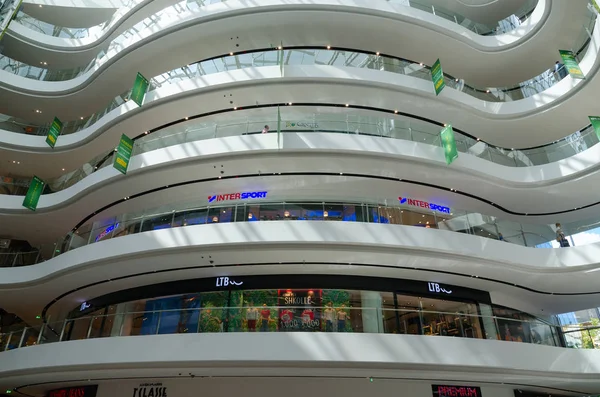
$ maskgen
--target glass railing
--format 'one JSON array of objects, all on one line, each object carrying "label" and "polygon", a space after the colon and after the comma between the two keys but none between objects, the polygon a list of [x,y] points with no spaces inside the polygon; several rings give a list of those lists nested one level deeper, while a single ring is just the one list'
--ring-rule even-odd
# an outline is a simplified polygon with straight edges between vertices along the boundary
[{"label": "glass railing", "polygon": [[54,25],[37,19],[28,15],[21,11],[16,15],[15,22],[16,22],[38,33],[55,37],[73,39],[80,39],[92,36],[99,36],[111,21],[111,20],[96,26],[87,28],[71,28]]},{"label": "glass railing", "polygon": [[[161,310],[90,316],[43,324],[25,328],[8,333],[0,334],[0,352],[31,346],[65,341],[101,338],[166,334],[265,332],[318,332],[407,334],[429,336],[441,336],[510,341],[559,347],[560,343],[556,327],[540,320],[518,320],[509,318],[468,314],[461,312],[451,312],[373,307],[353,307],[261,306],[255,314],[249,315],[250,306],[236,307],[228,306],[170,310]],[[294,317],[294,313],[300,311],[302,316]]]},{"label": "glass railing", "polygon": [[[23,77],[46,81],[61,81],[75,78],[106,62],[109,58],[108,53],[116,54],[126,46],[125,41],[133,35],[138,35],[140,30],[151,27],[163,18],[168,19],[174,16],[181,18],[186,13],[192,13],[196,10],[189,10],[191,4],[187,2],[181,2],[158,13],[140,22],[111,42],[108,50],[100,52],[94,60],[87,65],[67,70],[52,70],[22,63],[4,56],[0,56],[0,68]],[[533,94],[539,85],[537,82],[525,82],[510,88],[491,88],[479,89],[468,86],[462,80],[447,76],[449,80],[454,81],[454,85],[458,85],[460,89],[482,99],[493,101],[508,101],[523,98],[523,93]],[[418,69],[422,69],[429,73],[429,68],[416,62],[397,60],[404,63],[401,67],[406,69],[407,63]],[[404,71],[400,73],[410,74],[418,72],[418,70]],[[550,78],[552,84],[555,82]],[[525,91],[522,86],[527,87]]]},{"label": "glass railing", "polygon": [[[232,111],[212,117],[208,120],[201,118],[187,121],[135,138],[132,156],[175,145],[210,139],[257,134],[268,124],[274,130],[281,116],[281,133],[308,132],[362,135],[404,140],[438,146],[442,145],[439,136],[440,126],[389,112],[368,111],[342,107],[284,105],[268,108],[257,108]],[[590,148],[599,142],[593,127],[589,126],[582,131],[552,145],[534,149],[518,150],[508,150],[491,146],[455,130],[455,138],[458,151],[473,156],[508,167],[527,167],[546,164],[567,158]],[[50,192],[58,192],[71,186],[100,169],[112,165],[114,150],[109,150],[99,155],[75,170],[56,178],[46,180]],[[0,178],[0,194],[25,195],[30,181],[10,178]]]},{"label": "glass railing", "polygon": [[[505,34],[518,28],[531,14],[537,5],[538,0],[527,0],[522,5],[513,15],[498,22],[497,26],[491,27],[484,24],[472,21],[465,17],[437,5],[433,5],[429,2],[410,0],[409,6],[427,12],[457,24],[480,35],[492,35]],[[389,2],[394,3],[406,4],[406,1],[400,0],[388,0]]]},{"label": "glass railing", "polygon": [[[170,84],[195,78],[210,74],[253,67],[271,66],[283,64],[288,65],[327,65],[371,69],[400,74],[431,81],[430,68],[420,63],[369,53],[330,49],[303,48],[305,49],[275,50],[259,50],[212,59],[184,66],[151,78],[150,92],[166,84]],[[561,79],[563,71],[559,70],[555,72],[544,72],[544,77],[527,82],[511,88],[503,89],[479,89],[468,86],[463,80],[444,75],[447,88],[459,90],[482,100],[495,102],[520,99],[543,91]],[[61,134],[65,135],[77,132],[89,127],[109,112],[125,103],[131,94],[130,89],[112,99],[104,109],[87,117],[81,117],[80,120],[65,121]],[[4,116],[5,122],[12,123],[17,131],[32,135],[46,135],[50,124],[36,125],[28,124],[24,121]],[[45,73],[46,69],[34,68],[34,74]],[[53,76],[62,72],[53,71]],[[10,64],[2,69],[11,68]],[[0,57],[0,68],[3,61]]]},{"label": "glass railing", "polygon": [[600,327],[597,321],[590,322],[597,325],[584,326],[578,325],[565,325],[561,327],[567,347],[581,349],[600,349]]},{"label": "glass railing", "polygon": [[40,263],[46,260],[39,249],[27,252],[5,253],[0,253],[0,267],[14,267],[27,266],[35,264]]},{"label": "glass railing", "polygon": [[[357,222],[412,226],[453,232],[488,238],[527,247],[551,248],[549,243],[557,240],[553,225],[531,225],[499,219],[498,217],[444,207],[443,212],[406,205],[389,205],[360,202],[333,202],[297,201],[291,200],[283,202],[261,202],[249,204],[211,205],[198,206],[196,202],[151,209],[141,212],[124,214],[92,224],[85,224],[53,244],[40,247],[41,255],[38,261],[43,261],[77,248],[115,238],[154,230],[221,223],[268,221],[326,221]],[[563,224],[563,231],[568,231],[571,226]]]}]

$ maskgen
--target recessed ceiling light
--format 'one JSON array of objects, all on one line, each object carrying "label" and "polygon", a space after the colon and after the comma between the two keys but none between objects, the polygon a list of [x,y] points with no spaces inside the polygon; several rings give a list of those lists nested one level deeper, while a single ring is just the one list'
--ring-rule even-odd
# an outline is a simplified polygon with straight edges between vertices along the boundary
[{"label": "recessed ceiling light", "polygon": [[229,55],[232,56],[235,54],[232,52],[230,52]]},{"label": "recessed ceiling light", "polygon": [[349,104],[344,105],[347,107],[349,107]]},{"label": "recessed ceiling light", "polygon": [[278,49],[281,50],[282,50],[282,46],[278,46]]},{"label": "recessed ceiling light", "polygon": [[65,171],[65,168],[62,168],[62,171]]},{"label": "recessed ceiling light", "polygon": [[376,52],[376,55],[379,56],[380,54],[380,52]]},{"label": "recessed ceiling light", "polygon": [[83,120],[84,118],[85,117],[80,117],[80,120]]},{"label": "recessed ceiling light", "polygon": [[185,117],[185,120],[188,120],[188,117]]},{"label": "recessed ceiling light", "polygon": [[398,112],[398,110],[395,110],[394,113],[397,114]]},{"label": "recessed ceiling light", "polygon": [[292,102],[290,102],[287,104],[291,106],[292,104]]},{"label": "recessed ceiling light", "polygon": [[328,50],[332,48],[331,47],[330,45],[326,45],[328,46],[326,47]]},{"label": "recessed ceiling light", "polygon": [[148,133],[148,131],[145,131],[144,134],[147,135]]}]

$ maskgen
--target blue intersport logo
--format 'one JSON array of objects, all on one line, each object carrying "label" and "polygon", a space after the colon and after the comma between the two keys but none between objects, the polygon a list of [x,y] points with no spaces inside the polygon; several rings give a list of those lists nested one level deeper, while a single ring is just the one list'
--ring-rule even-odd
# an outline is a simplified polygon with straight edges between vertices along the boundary
[{"label": "blue intersport logo", "polygon": [[406,197],[402,197],[398,197],[400,204],[406,204],[412,206],[429,209],[440,212],[450,214],[450,208],[436,204],[420,200],[418,200]]},{"label": "blue intersport logo", "polygon": [[268,192],[265,191],[261,192],[241,192],[225,194],[213,195],[208,196],[208,202],[211,203],[215,201],[219,202],[223,201],[240,200],[255,199],[266,198]]}]

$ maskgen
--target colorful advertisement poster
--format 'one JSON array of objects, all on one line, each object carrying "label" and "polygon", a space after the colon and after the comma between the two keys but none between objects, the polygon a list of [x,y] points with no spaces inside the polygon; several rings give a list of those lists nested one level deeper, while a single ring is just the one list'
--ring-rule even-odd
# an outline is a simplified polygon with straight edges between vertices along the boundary
[{"label": "colorful advertisement poster", "polygon": [[114,161],[113,166],[119,171],[124,174],[126,174],[127,170],[130,160],[132,152],[133,146],[133,140],[124,134],[123,134],[120,141]]},{"label": "colorful advertisement poster", "polygon": [[45,186],[45,182],[36,176],[34,176],[31,182],[27,193],[23,202],[23,206],[33,211],[35,211]]},{"label": "colorful advertisement poster", "polygon": [[441,65],[439,58],[433,65],[431,69],[432,79],[434,86],[436,97],[442,91],[445,86],[444,76],[443,73]]},{"label": "colorful advertisement poster", "polygon": [[141,107],[143,102],[149,86],[149,82],[142,74],[138,72],[135,80],[131,95],[131,99]]},{"label": "colorful advertisement poster", "polygon": [[600,116],[589,116],[590,121],[592,126],[593,127],[598,138],[600,141]]},{"label": "colorful advertisement poster", "polygon": [[57,117],[55,117],[51,125],[47,135],[46,142],[50,147],[54,148],[57,141],[57,139],[61,132],[63,124]]},{"label": "colorful advertisement poster", "polygon": [[447,125],[440,133],[442,145],[444,149],[445,157],[447,164],[449,165],[458,157],[458,153],[457,149],[453,130],[451,125]]},{"label": "colorful advertisement poster", "polygon": [[577,60],[574,53],[568,50],[559,50],[560,55],[567,70],[571,77],[584,80],[585,76],[580,68]]}]

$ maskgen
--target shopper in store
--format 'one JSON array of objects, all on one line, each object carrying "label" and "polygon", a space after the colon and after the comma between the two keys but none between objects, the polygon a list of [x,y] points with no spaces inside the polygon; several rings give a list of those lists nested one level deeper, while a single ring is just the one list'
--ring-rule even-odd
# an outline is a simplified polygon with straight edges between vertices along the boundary
[{"label": "shopper in store", "polygon": [[256,326],[259,315],[259,313],[258,309],[254,306],[253,302],[249,302],[249,307],[246,313],[246,318],[248,330],[250,332],[256,332]]},{"label": "shopper in store", "polygon": [[556,241],[560,243],[560,247],[570,247],[569,241],[567,239],[565,234],[562,230],[560,222],[555,224],[556,228]]},{"label": "shopper in store", "polygon": [[346,320],[350,319],[350,317],[346,310],[345,304],[342,304],[340,308],[338,309],[337,314],[337,321],[338,319],[337,326],[338,326],[337,331],[340,332],[345,332],[346,328]]}]

